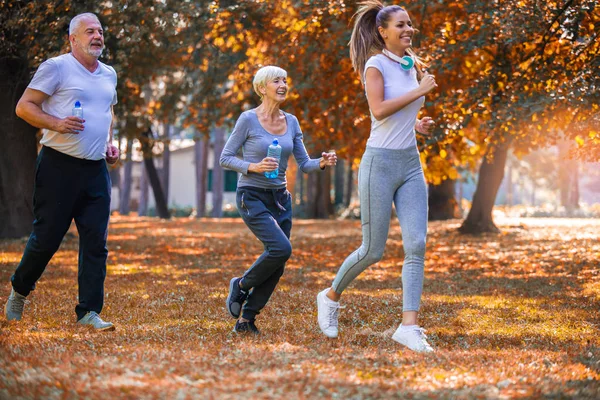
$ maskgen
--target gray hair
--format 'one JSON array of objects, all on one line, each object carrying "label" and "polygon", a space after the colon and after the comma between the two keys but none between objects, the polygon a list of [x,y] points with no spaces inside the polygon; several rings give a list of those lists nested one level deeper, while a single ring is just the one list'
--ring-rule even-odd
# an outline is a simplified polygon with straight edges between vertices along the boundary
[{"label": "gray hair", "polygon": [[269,65],[261,68],[257,71],[253,80],[253,86],[255,91],[259,96],[262,100],[263,95],[259,90],[259,86],[266,86],[267,83],[279,77],[286,78],[288,73],[283,69],[277,66],[273,66]]},{"label": "gray hair", "polygon": [[84,18],[93,18],[100,22],[98,18],[95,14],[91,13],[86,13],[78,14],[78,15],[71,19],[69,26],[69,35],[73,34],[79,27],[79,26]]}]

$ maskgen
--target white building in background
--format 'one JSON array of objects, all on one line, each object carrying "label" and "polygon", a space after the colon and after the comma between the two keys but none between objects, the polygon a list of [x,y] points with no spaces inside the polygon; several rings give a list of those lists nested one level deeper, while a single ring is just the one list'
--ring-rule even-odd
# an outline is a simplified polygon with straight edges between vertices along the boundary
[{"label": "white building in background", "polygon": [[[183,141],[171,146],[170,158],[168,202],[169,208],[196,208],[196,183],[195,154],[193,141]],[[141,192],[141,178],[143,167],[141,154],[134,154],[132,171],[131,206],[130,210],[133,212],[137,211]],[[225,170],[224,180],[225,186],[223,197],[223,210],[235,210],[236,192],[237,182],[239,175],[234,171]],[[211,146],[208,153],[208,187],[206,199],[207,212],[211,210],[213,202],[212,181],[212,171],[214,167],[215,156]],[[113,179],[111,210],[119,210],[120,192],[118,179]],[[159,176],[162,172],[162,165],[163,159],[160,155],[153,159]],[[155,208],[155,200],[151,186],[149,186],[148,209]],[[120,176],[119,180],[123,180],[123,162],[117,171]]]}]

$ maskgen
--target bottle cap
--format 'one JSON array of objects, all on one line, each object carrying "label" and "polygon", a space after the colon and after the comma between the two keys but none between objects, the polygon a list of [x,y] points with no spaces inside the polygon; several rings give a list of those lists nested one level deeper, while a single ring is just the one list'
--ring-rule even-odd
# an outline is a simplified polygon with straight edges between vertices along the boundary
[{"label": "bottle cap", "polygon": [[81,105],[80,101],[76,101],[75,103],[75,107],[79,107],[77,108],[81,107]]},{"label": "bottle cap", "polygon": [[279,144],[278,139],[274,139],[272,143],[274,146],[275,144],[275,146]]}]

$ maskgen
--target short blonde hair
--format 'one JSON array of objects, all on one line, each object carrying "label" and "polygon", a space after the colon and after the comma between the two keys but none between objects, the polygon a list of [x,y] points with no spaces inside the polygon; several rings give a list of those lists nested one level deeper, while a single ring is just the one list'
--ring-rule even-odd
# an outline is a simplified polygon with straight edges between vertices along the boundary
[{"label": "short blonde hair", "polygon": [[279,77],[287,78],[287,72],[283,69],[277,66],[273,66],[269,65],[261,68],[257,71],[253,80],[253,87],[255,91],[262,101],[263,95],[259,90],[259,86],[266,86],[267,83]]}]

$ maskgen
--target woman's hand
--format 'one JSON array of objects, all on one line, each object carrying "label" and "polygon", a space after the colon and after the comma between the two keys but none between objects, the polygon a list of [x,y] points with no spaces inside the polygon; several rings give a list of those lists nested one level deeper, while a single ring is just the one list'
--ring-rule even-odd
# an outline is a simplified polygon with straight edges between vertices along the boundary
[{"label": "woman's hand", "polygon": [[419,88],[423,94],[424,95],[430,92],[436,88],[437,88],[437,85],[435,81],[435,76],[425,72],[424,76],[422,78],[420,83]]},{"label": "woman's hand", "polygon": [[260,173],[275,171],[278,167],[278,162],[276,158],[266,157],[258,163],[251,163],[248,168],[248,172]]},{"label": "woman's hand", "polygon": [[431,117],[425,117],[418,121],[418,122],[415,127],[416,131],[422,134],[428,135],[432,134],[435,128],[436,124]]},{"label": "woman's hand", "polygon": [[335,166],[337,163],[337,156],[335,152],[336,151],[331,150],[328,152],[324,152],[322,153],[322,157],[320,160],[320,168],[323,169],[327,166]]}]

